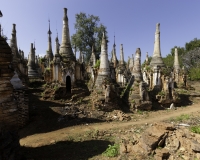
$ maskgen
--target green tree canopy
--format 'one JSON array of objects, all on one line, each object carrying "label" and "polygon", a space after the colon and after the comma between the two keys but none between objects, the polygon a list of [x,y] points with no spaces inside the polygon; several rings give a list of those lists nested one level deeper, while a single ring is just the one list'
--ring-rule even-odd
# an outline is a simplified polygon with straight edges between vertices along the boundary
[{"label": "green tree canopy", "polygon": [[167,55],[167,56],[163,58],[163,61],[167,68],[168,67],[173,68],[174,60],[174,56],[170,54]]},{"label": "green tree canopy", "polygon": [[90,15],[86,15],[86,13],[81,12],[78,14],[76,14],[76,21],[75,25],[76,33],[72,35],[71,39],[72,41],[72,46],[75,47],[76,47],[77,51],[81,51],[85,56],[84,56],[86,61],[88,61],[91,55],[92,49],[93,44],[94,46],[95,52],[97,57],[98,57],[101,51],[101,44],[103,32],[105,33],[107,40],[107,34],[106,27],[102,24],[100,23],[100,19],[98,16]]},{"label": "green tree canopy", "polygon": [[[173,67],[174,61],[174,56],[175,48],[177,48],[178,49],[179,63],[181,67],[186,65],[186,66],[190,65],[188,63],[190,63],[188,59],[189,59],[190,56],[188,55],[193,54],[192,56],[194,57],[194,52],[189,52],[192,51],[196,48],[200,47],[200,40],[196,38],[195,38],[189,42],[185,43],[185,47],[181,47],[175,46],[171,49],[170,53],[165,57],[163,58],[163,62],[164,62],[166,66],[171,67]],[[185,57],[185,59],[183,62],[183,57]],[[191,65],[195,63],[191,63],[190,66]]]},{"label": "green tree canopy", "polygon": [[185,44],[185,48],[186,52],[190,51],[198,47],[200,47],[200,39],[194,38],[194,40],[192,40],[188,43]]},{"label": "green tree canopy", "polygon": [[178,55],[179,57],[183,55],[184,55],[185,51],[185,48],[184,47],[180,47],[174,46],[171,50],[171,52],[170,52],[172,56],[174,56],[175,50],[176,47],[178,51]]}]

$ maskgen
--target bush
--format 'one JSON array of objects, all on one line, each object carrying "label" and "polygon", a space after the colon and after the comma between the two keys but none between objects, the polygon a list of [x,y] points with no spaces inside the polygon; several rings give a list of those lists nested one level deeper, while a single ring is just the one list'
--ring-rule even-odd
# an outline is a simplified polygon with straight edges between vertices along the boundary
[{"label": "bush", "polygon": [[191,68],[189,72],[189,76],[191,79],[192,80],[200,80],[200,68]]},{"label": "bush", "polygon": [[163,96],[165,96],[165,92],[163,91],[162,91],[158,93],[158,95]]},{"label": "bush", "polygon": [[117,144],[113,144],[115,145],[108,145],[108,149],[107,147],[106,151],[105,151],[101,154],[107,157],[116,157],[119,153],[119,145]]},{"label": "bush", "polygon": [[190,130],[191,132],[200,134],[200,126],[194,126],[190,128]]},{"label": "bush", "polygon": [[95,66],[93,67],[98,68],[100,67],[100,60],[97,60]]}]

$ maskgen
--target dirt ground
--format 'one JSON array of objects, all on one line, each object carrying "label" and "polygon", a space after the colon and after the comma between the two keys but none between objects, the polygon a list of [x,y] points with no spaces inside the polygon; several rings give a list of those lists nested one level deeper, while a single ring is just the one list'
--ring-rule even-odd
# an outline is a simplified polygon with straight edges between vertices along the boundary
[{"label": "dirt ground", "polygon": [[[200,82],[191,82],[191,85],[196,89],[191,91],[182,90],[182,105],[175,110],[169,110],[167,109],[138,112],[134,113],[126,113],[131,117],[131,121],[115,121],[109,122],[93,118],[81,118],[62,120],[61,111],[65,105],[64,100],[42,100],[41,97],[42,89],[40,88],[30,89],[30,123],[19,132],[21,149],[20,152],[27,160],[64,160],[107,159],[118,159],[116,158],[108,158],[101,155],[108,147],[109,144],[114,144],[117,140],[119,141],[120,134],[122,134],[131,128],[133,128],[137,131],[142,132],[141,127],[144,129],[156,122],[163,121],[167,121],[183,114],[189,114],[197,116],[200,116]],[[82,105],[88,105],[87,96],[82,100]]]}]

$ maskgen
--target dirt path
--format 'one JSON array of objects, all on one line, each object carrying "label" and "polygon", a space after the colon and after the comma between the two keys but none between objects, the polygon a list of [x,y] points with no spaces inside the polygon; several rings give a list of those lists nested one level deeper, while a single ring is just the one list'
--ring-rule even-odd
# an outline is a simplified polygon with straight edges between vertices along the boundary
[{"label": "dirt path", "polygon": [[96,123],[85,125],[83,125],[68,127],[54,131],[49,132],[45,133],[36,134],[25,137],[20,140],[20,142],[21,146],[32,147],[36,147],[48,145],[53,141],[59,142],[67,139],[67,137],[72,136],[76,134],[83,134],[87,131],[95,130],[96,129],[100,130],[115,129],[120,129],[134,125],[143,124],[148,123],[148,124],[168,119],[172,117],[176,117],[182,114],[188,114],[200,112],[200,105],[198,104],[194,104],[190,106],[178,108],[177,110],[172,110],[160,112],[155,112],[151,114],[148,118],[145,118],[137,119],[137,121],[131,120],[133,121],[123,122],[110,122]]}]

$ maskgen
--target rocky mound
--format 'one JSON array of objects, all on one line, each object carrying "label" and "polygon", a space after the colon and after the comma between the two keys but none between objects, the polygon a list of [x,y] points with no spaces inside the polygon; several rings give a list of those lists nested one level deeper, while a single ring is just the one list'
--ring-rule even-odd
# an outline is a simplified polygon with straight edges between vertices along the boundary
[{"label": "rocky mound", "polygon": [[154,157],[155,160],[161,160],[165,159],[174,160],[182,159],[189,160],[200,159],[200,135],[190,132],[189,129],[183,126],[176,126],[171,124],[163,123],[156,123],[143,132],[142,135],[135,135],[135,134],[130,137],[125,137],[121,138],[123,139],[120,146],[120,152],[121,156],[125,155],[130,158],[141,159],[148,159],[148,157]]}]

